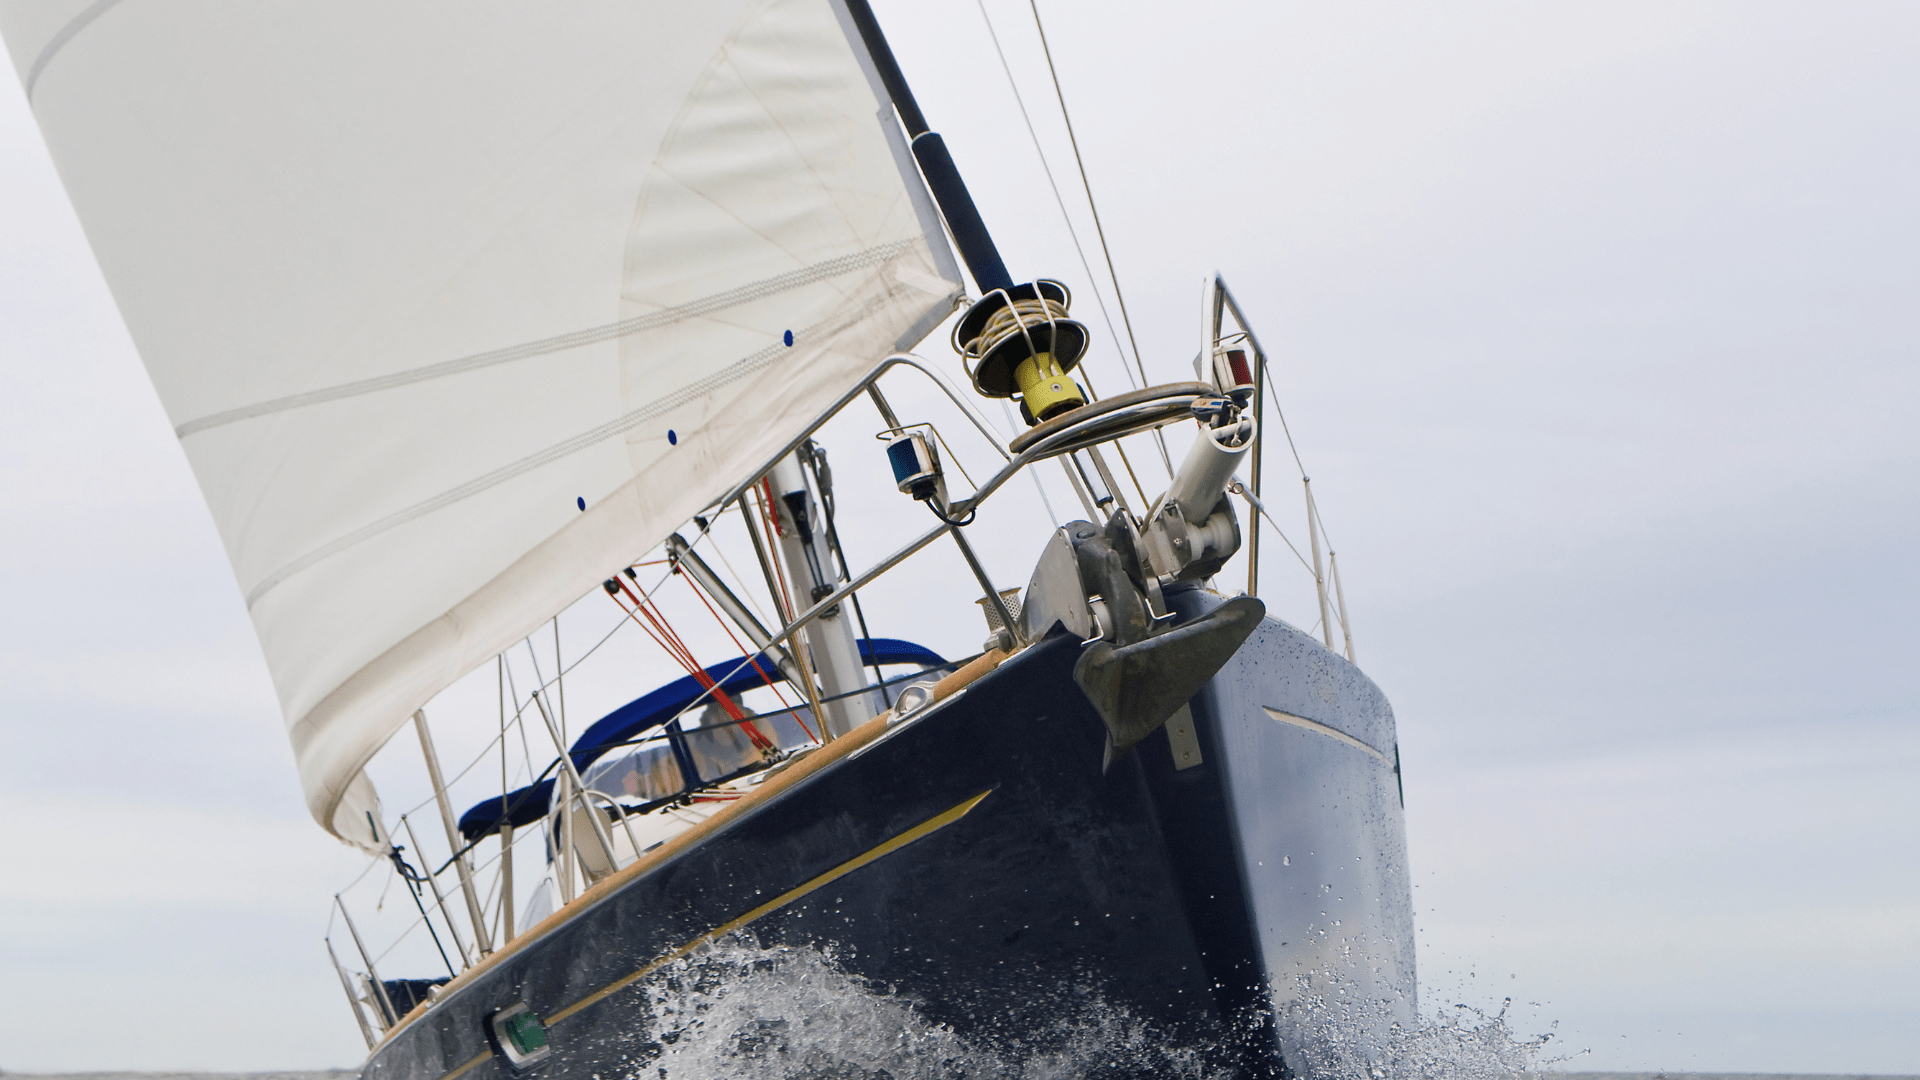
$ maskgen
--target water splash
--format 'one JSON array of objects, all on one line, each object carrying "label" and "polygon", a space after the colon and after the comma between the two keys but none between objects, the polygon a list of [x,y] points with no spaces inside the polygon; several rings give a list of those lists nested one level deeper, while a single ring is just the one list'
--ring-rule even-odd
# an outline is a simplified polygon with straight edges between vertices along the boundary
[{"label": "water splash", "polygon": [[1508,1023],[1509,997],[1495,1013],[1459,1003],[1430,1016],[1414,1016],[1409,1024],[1400,1018],[1411,1009],[1397,1008],[1394,1000],[1366,995],[1348,973],[1347,964],[1339,962],[1300,975],[1276,1013],[1282,1042],[1300,1080],[1510,1080],[1568,1060],[1543,1056],[1553,1032],[1529,1036],[1518,1035]]},{"label": "water splash", "polygon": [[[1207,1066],[1211,1048],[1175,1045],[1126,1012],[1077,987],[1062,991],[1075,1002],[1070,1018],[1044,1031],[967,1038],[925,1016],[910,997],[851,975],[829,953],[807,948],[762,948],[743,937],[714,945],[663,970],[643,984],[654,1022],[621,1074],[603,1080],[1085,1080],[1115,1076],[1150,1076],[1172,1080],[1230,1080],[1233,1074]],[[1383,1019],[1385,1008],[1333,992],[1321,972],[1311,994],[1301,994],[1281,1016],[1283,1027],[1298,1033],[1309,1067],[1299,1071],[1303,1080],[1501,1080],[1537,1068],[1536,1054],[1549,1038],[1517,1039],[1507,1025],[1504,1008],[1492,1016],[1463,1006],[1408,1027]],[[1391,1033],[1384,1055],[1378,1050],[1381,1030]]]},{"label": "water splash", "polygon": [[1423,1017],[1412,1030],[1398,1033],[1390,1047],[1391,1080],[1433,1077],[1451,1080],[1494,1080],[1534,1073],[1569,1059],[1543,1057],[1543,1052],[1554,1037],[1551,1032],[1532,1036],[1517,1036],[1505,1019],[1513,999],[1507,998],[1495,1014],[1459,1003],[1435,1017]]},{"label": "water splash", "polygon": [[1087,993],[1066,990],[1076,1003],[1072,1019],[1054,1030],[985,1040],[966,1038],[924,1016],[910,998],[845,972],[829,953],[807,948],[760,948],[747,939],[718,944],[663,971],[645,985],[655,1024],[654,1041],[638,1057],[626,1080],[953,1080],[1067,1080],[1104,1074],[1151,1075],[1177,1080],[1215,1080],[1192,1050],[1168,1044],[1143,1023]]}]

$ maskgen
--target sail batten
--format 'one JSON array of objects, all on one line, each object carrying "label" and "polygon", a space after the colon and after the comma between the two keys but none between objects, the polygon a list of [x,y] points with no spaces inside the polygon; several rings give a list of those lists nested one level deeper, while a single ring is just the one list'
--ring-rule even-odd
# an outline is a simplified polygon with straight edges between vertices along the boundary
[{"label": "sail batten", "polygon": [[445,1],[397,8],[364,0],[265,11],[209,3],[44,6],[0,1],[0,24],[58,168],[213,513],[275,681],[311,811],[340,838],[377,847],[380,826],[363,765],[416,708],[636,558],[779,450],[888,351],[923,334],[951,309],[961,277],[840,0],[597,0],[528,7]]}]

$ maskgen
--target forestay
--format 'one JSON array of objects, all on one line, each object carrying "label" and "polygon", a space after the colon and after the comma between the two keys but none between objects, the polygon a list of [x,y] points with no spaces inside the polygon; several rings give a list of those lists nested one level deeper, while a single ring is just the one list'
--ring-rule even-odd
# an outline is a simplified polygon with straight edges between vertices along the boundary
[{"label": "forestay", "polygon": [[335,835],[369,847],[378,805],[361,767],[415,708],[664,538],[729,485],[743,481],[889,349],[911,344],[951,309],[961,278],[839,0],[621,0],[545,4],[340,2],[300,5],[19,0],[0,9],[0,27],[71,198],[218,524],[279,693],[310,809]]}]

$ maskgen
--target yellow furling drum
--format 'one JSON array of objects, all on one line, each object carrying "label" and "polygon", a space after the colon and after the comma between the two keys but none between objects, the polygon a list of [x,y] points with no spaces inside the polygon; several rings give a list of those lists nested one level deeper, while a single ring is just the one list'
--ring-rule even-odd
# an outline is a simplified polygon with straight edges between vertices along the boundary
[{"label": "yellow furling drum", "polygon": [[968,366],[975,389],[985,396],[1003,398],[1020,397],[1026,422],[1036,424],[1087,404],[1088,397],[1069,375],[1087,351],[1088,335],[1084,325],[1068,317],[1071,295],[1063,284],[1043,278],[1035,282],[993,291],[976,303],[959,319],[953,334],[954,347]]},{"label": "yellow furling drum", "polygon": [[1036,421],[1044,421],[1062,413],[1086,404],[1086,399],[1080,388],[1065,372],[1050,352],[1041,352],[1019,363],[1014,370],[1014,380],[1021,393],[1026,410]]}]

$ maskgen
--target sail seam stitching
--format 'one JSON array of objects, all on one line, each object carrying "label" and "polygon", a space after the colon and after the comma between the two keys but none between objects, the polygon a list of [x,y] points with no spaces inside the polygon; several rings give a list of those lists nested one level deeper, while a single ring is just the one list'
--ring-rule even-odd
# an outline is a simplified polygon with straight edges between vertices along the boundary
[{"label": "sail seam stitching", "polygon": [[243,420],[380,391],[606,341],[746,303],[891,259],[916,243],[918,238],[898,241],[815,264],[694,301],[613,323],[381,376],[287,396],[216,413],[180,424],[175,430],[179,438]]},{"label": "sail seam stitching", "polygon": [[[246,605],[250,609],[267,593],[292,576],[329,557],[401,525],[468,498],[504,482],[627,431],[717,389],[759,371],[789,347],[777,341],[754,352],[715,373],[619,417],[367,525],[318,548],[297,559],[262,580],[247,594]],[[898,292],[898,288],[887,290],[831,324],[817,324],[800,332],[804,337],[830,337],[863,320]]]}]

